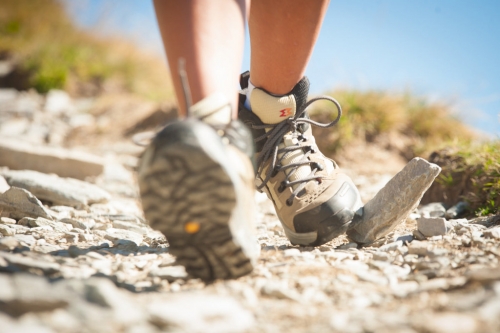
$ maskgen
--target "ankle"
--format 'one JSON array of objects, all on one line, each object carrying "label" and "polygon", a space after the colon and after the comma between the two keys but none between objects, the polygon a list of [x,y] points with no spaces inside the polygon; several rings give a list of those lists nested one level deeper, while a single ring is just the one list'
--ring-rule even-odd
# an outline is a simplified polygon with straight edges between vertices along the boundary
[{"label": "ankle", "polygon": [[295,116],[296,112],[300,110],[306,102],[309,88],[309,80],[305,77],[294,86],[293,89],[286,94],[282,95],[275,95],[259,87],[254,87],[250,88],[251,83],[248,80],[248,85],[245,104],[246,107],[250,106],[252,111],[258,116],[263,123],[270,124],[276,124],[282,121]]}]

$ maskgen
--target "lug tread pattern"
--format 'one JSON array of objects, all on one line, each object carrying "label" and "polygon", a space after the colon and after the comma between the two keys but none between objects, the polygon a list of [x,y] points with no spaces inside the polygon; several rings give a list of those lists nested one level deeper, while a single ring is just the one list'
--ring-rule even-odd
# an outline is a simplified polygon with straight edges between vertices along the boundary
[{"label": "lug tread pattern", "polygon": [[[164,233],[170,243],[170,252],[177,257],[177,262],[185,267],[188,274],[206,281],[237,278],[252,272],[253,266],[239,245],[234,242],[229,225],[232,211],[236,204],[236,193],[230,178],[219,164],[206,155],[203,149],[189,146],[184,149],[177,147],[168,147],[156,151],[154,157],[145,174],[139,179],[143,208],[147,219],[153,228]],[[198,232],[191,234],[184,230],[185,223],[197,221],[201,227]]]}]

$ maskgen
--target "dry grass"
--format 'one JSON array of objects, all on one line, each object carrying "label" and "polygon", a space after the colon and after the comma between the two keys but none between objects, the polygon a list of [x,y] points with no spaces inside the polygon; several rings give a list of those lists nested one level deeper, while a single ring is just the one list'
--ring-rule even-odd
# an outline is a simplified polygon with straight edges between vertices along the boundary
[{"label": "dry grass", "polygon": [[[500,213],[500,140],[485,142],[476,137],[473,131],[454,116],[450,106],[442,103],[430,103],[412,94],[392,94],[388,92],[370,91],[365,92],[341,90],[328,94],[335,97],[343,106],[343,116],[335,129],[326,131],[320,131],[318,141],[320,148],[331,155],[347,156],[354,151],[356,156],[352,160],[367,164],[369,169],[376,169],[374,163],[375,159],[368,154],[370,149],[375,147],[394,152],[408,160],[416,156],[427,158],[442,167],[442,172],[424,198],[425,202],[440,201],[452,206],[462,199],[470,203],[470,213],[479,216]],[[331,105],[323,104],[311,111],[314,118],[325,121],[332,120],[336,116],[335,112],[331,115]],[[393,161],[388,160],[385,167],[389,169],[390,165]]]},{"label": "dry grass", "polygon": [[[363,142],[370,143],[374,142],[389,141],[384,143],[387,147],[400,147],[402,155],[409,159],[415,156],[424,156],[434,150],[450,143],[469,142],[475,137],[472,131],[452,115],[451,109],[448,105],[436,103],[432,104],[409,93],[403,94],[393,94],[389,92],[377,91],[364,91],[340,90],[328,93],[339,101],[343,109],[343,116],[335,129],[329,132],[328,137],[322,137],[324,149],[332,153],[345,148],[352,144]],[[331,113],[331,105],[321,104],[311,112],[314,117],[325,121],[334,119],[336,115]]]},{"label": "dry grass", "polygon": [[123,41],[99,38],[76,28],[69,18],[62,5],[57,0],[3,0],[0,4],[0,56],[13,59],[17,65],[17,70],[27,75],[27,85],[41,92],[56,88],[65,89],[76,94],[98,94],[109,90],[131,92],[155,100],[173,99],[173,95],[167,67],[163,60],[143,53],[135,47]]}]

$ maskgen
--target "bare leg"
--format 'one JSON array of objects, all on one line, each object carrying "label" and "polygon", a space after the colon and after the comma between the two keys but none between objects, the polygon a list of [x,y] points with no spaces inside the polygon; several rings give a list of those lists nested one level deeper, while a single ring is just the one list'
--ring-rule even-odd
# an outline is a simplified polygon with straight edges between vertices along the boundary
[{"label": "bare leg", "polygon": [[195,103],[215,92],[222,92],[231,104],[235,115],[237,111],[237,83],[241,65],[244,42],[244,21],[246,17],[246,8],[244,0],[221,1],[186,0],[178,1],[154,0],[155,9],[173,80],[181,115],[186,115],[184,96],[178,72],[178,62],[180,58],[184,58],[186,62],[186,69],[192,96],[192,102]]},{"label": "bare leg", "polygon": [[320,30],[321,25],[328,6],[329,0],[316,0],[312,1],[298,0],[252,0],[250,10],[249,27],[251,39],[251,81],[256,87],[260,87],[274,94],[287,94],[301,80],[304,75],[306,67],[311,55]]}]

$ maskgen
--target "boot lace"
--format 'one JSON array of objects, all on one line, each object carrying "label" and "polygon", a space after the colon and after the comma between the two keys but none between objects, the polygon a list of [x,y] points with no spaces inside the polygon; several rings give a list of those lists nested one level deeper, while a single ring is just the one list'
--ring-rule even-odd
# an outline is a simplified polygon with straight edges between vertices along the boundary
[{"label": "boot lace", "polygon": [[[304,188],[309,181],[314,180],[320,181],[323,177],[315,175],[317,171],[322,170],[323,166],[314,161],[307,159],[312,153],[316,152],[313,144],[303,144],[307,139],[299,132],[298,127],[301,124],[309,124],[317,126],[321,128],[328,128],[333,126],[339,121],[342,114],[342,110],[338,101],[331,97],[327,96],[319,96],[308,101],[301,109],[296,112],[295,116],[276,124],[251,125],[254,129],[265,129],[266,133],[254,139],[255,143],[267,139],[257,160],[258,169],[256,174],[260,175],[263,171],[265,162],[269,159],[271,159],[270,165],[261,184],[257,185],[258,190],[262,189],[268,182],[273,177],[279,172],[291,169],[285,179],[280,185],[278,191],[283,192],[286,188],[299,184],[286,201],[287,205],[291,206],[293,201]],[[326,100],[332,102],[336,107],[337,111],[337,115],[336,119],[328,123],[320,123],[304,117],[301,117],[309,106],[313,103],[320,100]],[[311,171],[309,175],[296,180],[290,181],[291,176],[296,172],[298,168],[305,165],[310,165]],[[282,162],[290,154],[297,150],[303,150],[304,154],[302,158],[298,161],[284,165]],[[280,148],[279,146],[283,139],[285,134],[290,133],[297,139],[295,144]]]}]

